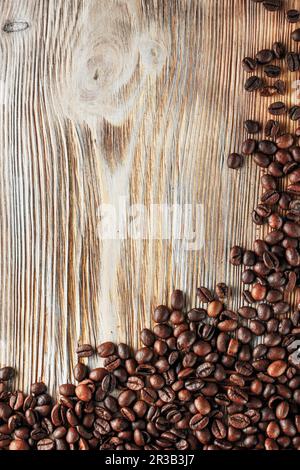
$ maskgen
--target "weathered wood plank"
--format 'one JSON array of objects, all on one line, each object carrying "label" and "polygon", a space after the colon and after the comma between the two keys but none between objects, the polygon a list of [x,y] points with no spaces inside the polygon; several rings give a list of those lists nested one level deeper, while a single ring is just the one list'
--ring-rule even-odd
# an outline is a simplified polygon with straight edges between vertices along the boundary
[{"label": "weathered wood plank", "polygon": [[[195,289],[199,282],[212,287],[220,280],[233,286],[236,293],[241,291],[240,272],[229,267],[227,261],[229,247],[236,242],[248,245],[258,234],[251,222],[250,213],[258,196],[258,170],[249,161],[241,172],[229,172],[226,167],[227,152],[238,148],[243,138],[242,123],[245,118],[266,119],[267,101],[243,94],[244,75],[240,66],[243,56],[270,45],[276,39],[289,40],[290,26],[284,22],[282,14],[270,14],[248,0],[36,0],[4,0],[1,11],[1,24],[17,21],[28,22],[28,29],[9,33],[1,30],[0,51],[1,62],[0,85],[1,106],[0,205],[1,222],[0,233],[1,269],[0,363],[12,364],[19,370],[18,385],[26,388],[34,379],[45,379],[52,387],[69,378],[77,342],[90,341],[95,344],[104,339],[113,338],[137,344],[139,328],[150,324],[152,305],[166,301],[173,286],[187,290],[189,303],[195,301]],[[100,204],[109,204],[117,208],[122,196],[132,204],[141,204],[149,210],[150,204],[203,204],[204,215],[196,226],[197,232],[204,228],[205,246],[198,251],[188,250],[182,240],[135,240],[130,237],[124,240],[102,240],[99,236]],[[163,231],[165,216],[161,215],[154,220],[159,236]],[[290,1],[291,8],[298,3]]]}]

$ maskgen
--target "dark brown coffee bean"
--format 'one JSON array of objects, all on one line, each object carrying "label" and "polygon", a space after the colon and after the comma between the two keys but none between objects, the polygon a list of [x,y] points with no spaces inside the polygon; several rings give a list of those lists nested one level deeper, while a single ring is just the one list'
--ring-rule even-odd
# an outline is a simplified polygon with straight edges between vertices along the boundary
[{"label": "dark brown coffee bean", "polygon": [[279,60],[284,58],[286,53],[286,49],[284,44],[280,42],[275,42],[272,47],[275,58]]},{"label": "dark brown coffee bean", "polygon": [[244,70],[248,73],[252,72],[256,69],[257,65],[257,61],[254,59],[250,57],[245,57],[242,62],[242,66]]},{"label": "dark brown coffee bean", "polygon": [[[280,199],[280,195],[277,191],[273,190],[269,190],[265,192],[264,192],[262,196],[261,197],[261,202],[266,205],[269,206],[275,205],[279,200]],[[268,243],[267,239],[266,242]]]},{"label": "dark brown coffee bean", "polygon": [[256,148],[256,144],[257,144],[256,140],[252,139],[247,139],[243,142],[242,147],[242,153],[246,155],[250,155],[254,153]]},{"label": "dark brown coffee bean", "polygon": [[219,299],[225,299],[227,297],[228,293],[228,286],[224,283],[218,283],[216,286],[216,293]]},{"label": "dark brown coffee bean", "polygon": [[175,290],[172,292],[171,299],[171,307],[175,310],[182,310],[182,309],[184,306],[184,295],[182,291],[180,290]]},{"label": "dark brown coffee bean", "polygon": [[75,367],[73,372],[75,380],[79,381],[79,382],[85,379],[88,373],[88,369],[87,368],[84,364],[80,363],[77,363]]},{"label": "dark brown coffee bean", "polygon": [[285,114],[287,111],[286,105],[283,102],[279,101],[277,102],[275,102],[270,105],[269,105],[268,109],[269,113],[275,116],[277,116]]},{"label": "dark brown coffee bean", "polygon": [[214,298],[210,290],[205,287],[199,287],[198,289],[197,287],[196,295],[198,296],[200,301],[204,303],[208,303],[212,301],[213,301]]},{"label": "dark brown coffee bean", "polygon": [[289,110],[288,112],[289,116],[292,121],[296,121],[300,119],[300,106],[292,106]]},{"label": "dark brown coffee bean", "polygon": [[300,28],[298,28],[292,32],[291,37],[295,42],[300,42]]},{"label": "dark brown coffee bean", "polygon": [[97,346],[97,352],[100,357],[105,358],[106,358],[114,354],[116,348],[114,343],[110,342],[105,342]]},{"label": "dark brown coffee bean", "polygon": [[259,132],[260,130],[260,125],[258,121],[252,120],[246,120],[244,123],[244,128],[247,133],[251,134],[255,134]]},{"label": "dark brown coffee bean", "polygon": [[94,354],[94,350],[92,346],[88,344],[82,344],[77,347],[76,352],[78,357],[89,357],[93,355]]},{"label": "dark brown coffee bean", "polygon": [[265,126],[264,133],[265,131],[265,136],[268,137],[276,138],[278,135],[280,131],[280,123],[277,121],[272,120],[268,120]]},{"label": "dark brown coffee bean", "polygon": [[296,52],[288,52],[286,56],[286,60],[289,71],[294,72],[299,70],[300,68],[300,58],[298,53]]},{"label": "dark brown coffee bean", "polygon": [[275,78],[279,76],[281,72],[281,68],[278,66],[269,64],[264,67],[264,71],[265,75],[271,78]]},{"label": "dark brown coffee bean", "polygon": [[235,246],[231,248],[230,253],[230,263],[236,266],[241,265],[242,263],[242,254],[243,256],[242,248],[238,246]]},{"label": "dark brown coffee bean", "polygon": [[236,429],[240,429],[242,430],[246,428],[250,424],[250,420],[246,415],[240,413],[236,414],[230,415],[228,421],[231,426]]},{"label": "dark brown coffee bean", "polygon": [[242,167],[244,162],[244,160],[243,156],[238,154],[239,153],[232,153],[228,156],[227,161],[227,166],[233,170],[236,170]]},{"label": "dark brown coffee bean", "polygon": [[256,59],[259,64],[264,65],[270,63],[274,58],[274,54],[272,50],[268,49],[263,49],[256,54]]},{"label": "dark brown coffee bean", "polygon": [[162,305],[160,305],[155,309],[153,314],[153,318],[156,323],[163,323],[168,321],[170,315],[170,311],[169,310],[166,306]]},{"label": "dark brown coffee bean", "polygon": [[299,11],[294,9],[291,9],[286,12],[286,18],[289,23],[297,23],[300,19],[300,13]]},{"label": "dark brown coffee bean", "polygon": [[266,155],[261,152],[254,154],[254,161],[258,166],[262,168],[266,168],[270,165],[271,161],[271,157]]},{"label": "dark brown coffee bean", "polygon": [[276,80],[274,83],[274,87],[275,87],[279,95],[285,95],[287,90],[286,83],[282,80]]},{"label": "dark brown coffee bean", "polygon": [[14,375],[14,369],[11,367],[3,367],[1,368],[0,369],[0,381],[4,381],[4,382],[12,379]]},{"label": "dark brown coffee bean", "polygon": [[249,92],[253,92],[260,89],[263,85],[263,83],[262,79],[257,76],[254,75],[254,76],[249,77],[246,81],[244,85],[244,89]]},{"label": "dark brown coffee bean", "polygon": [[277,150],[277,146],[274,142],[267,140],[263,140],[258,143],[258,147],[259,151],[267,155],[273,155],[275,154]]},{"label": "dark brown coffee bean", "polygon": [[244,162],[243,156],[239,154],[235,153],[233,153],[229,155],[227,159],[227,164],[228,168],[233,169],[238,169],[242,167]]}]

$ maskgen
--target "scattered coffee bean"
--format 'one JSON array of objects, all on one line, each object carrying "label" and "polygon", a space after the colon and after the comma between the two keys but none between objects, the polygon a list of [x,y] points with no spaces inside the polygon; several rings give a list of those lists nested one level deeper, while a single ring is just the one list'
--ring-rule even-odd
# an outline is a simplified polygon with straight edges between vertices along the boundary
[{"label": "scattered coffee bean", "polygon": [[257,76],[250,76],[246,81],[244,86],[245,90],[249,92],[253,92],[261,88],[263,84],[263,83],[262,79]]},{"label": "scattered coffee bean", "polygon": [[299,42],[300,40],[300,28],[299,28],[295,30],[294,30],[291,35],[292,38],[295,42]]},{"label": "scattered coffee bean", "polygon": [[293,9],[286,11],[286,18],[289,23],[297,23],[300,19],[300,12],[297,10]]},{"label": "scattered coffee bean", "polygon": [[287,110],[286,105],[282,102],[278,101],[280,102],[275,102],[271,104],[268,108],[270,114],[277,116],[285,114]]},{"label": "scattered coffee bean", "polygon": [[233,169],[238,169],[242,167],[243,165],[244,160],[242,155],[235,153],[233,153],[228,156],[227,163],[228,168]]}]

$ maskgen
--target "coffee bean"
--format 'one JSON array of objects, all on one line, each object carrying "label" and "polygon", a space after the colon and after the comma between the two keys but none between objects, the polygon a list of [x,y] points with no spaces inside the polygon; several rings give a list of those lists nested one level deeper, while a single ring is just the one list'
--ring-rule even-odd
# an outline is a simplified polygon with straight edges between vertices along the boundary
[{"label": "coffee bean", "polygon": [[211,302],[214,298],[210,290],[204,287],[200,287],[198,288],[196,293],[199,298],[200,301],[204,303],[208,303]]},{"label": "coffee bean", "polygon": [[97,346],[97,352],[100,357],[105,358],[106,358],[114,354],[115,350],[115,346],[114,343],[110,342],[106,342]]},{"label": "coffee bean", "polygon": [[280,102],[275,102],[271,104],[268,108],[269,113],[273,115],[277,116],[285,114],[287,110],[286,105],[282,102],[278,101]]},{"label": "coffee bean", "polygon": [[300,119],[300,106],[292,106],[289,110],[288,112],[289,116],[292,121],[296,121]]},{"label": "coffee bean", "polygon": [[172,292],[171,299],[171,305],[174,310],[180,310],[183,308],[184,304],[184,295],[182,291],[180,290],[176,290]]},{"label": "coffee bean", "polygon": [[241,265],[242,263],[242,257],[243,253],[241,247],[237,246],[235,246],[231,248],[230,253],[230,263],[236,266]]},{"label": "coffee bean", "polygon": [[228,288],[226,284],[224,283],[218,283],[216,286],[216,293],[219,299],[225,299],[227,297],[228,293]]},{"label": "coffee bean", "polygon": [[256,59],[258,63],[262,65],[270,63],[274,58],[274,54],[272,50],[268,49],[262,49],[264,50],[260,50],[256,55]]},{"label": "coffee bean", "polygon": [[266,155],[261,152],[254,154],[254,161],[258,166],[262,168],[266,168],[270,165],[271,161],[271,157]]},{"label": "coffee bean", "polygon": [[260,130],[260,125],[258,121],[250,120],[246,120],[244,123],[244,128],[247,133],[251,134],[255,134],[259,132]]},{"label": "coffee bean", "polygon": [[266,76],[271,78],[275,78],[279,76],[281,72],[281,68],[278,66],[269,64],[264,67],[264,72]]},{"label": "coffee bean", "polygon": [[275,154],[277,150],[277,146],[274,142],[267,140],[263,140],[258,143],[258,147],[259,151],[267,155],[271,155]]},{"label": "coffee bean", "polygon": [[271,137],[275,138],[278,136],[280,129],[280,125],[278,121],[270,120],[268,120],[265,126],[265,133],[266,137]]},{"label": "coffee bean", "polygon": [[245,57],[242,62],[242,66],[244,70],[248,73],[252,72],[256,69],[257,65],[257,61],[254,59],[250,57]]},{"label": "coffee bean", "polygon": [[286,83],[282,80],[276,80],[274,83],[274,87],[275,87],[279,95],[285,95],[286,93]]},{"label": "coffee bean", "polygon": [[209,402],[205,397],[201,396],[199,396],[194,400],[194,404],[198,412],[203,416],[207,415],[209,414],[211,410],[211,406]]},{"label": "coffee bean", "polygon": [[0,369],[0,381],[4,381],[5,382],[12,379],[14,375],[14,369],[11,367],[3,367],[1,368]]},{"label": "coffee bean", "polygon": [[248,427],[250,423],[250,419],[244,414],[238,413],[230,416],[229,417],[228,421],[231,426],[236,429],[240,429],[242,430]]},{"label": "coffee bean", "polygon": [[291,147],[294,143],[294,137],[290,134],[284,134],[276,138],[276,144],[279,149],[287,149]]},{"label": "coffee bean", "polygon": [[297,10],[293,9],[286,11],[286,18],[289,23],[295,23],[299,21],[300,19],[300,12]]},{"label": "coffee bean", "polygon": [[280,42],[275,42],[272,47],[275,58],[280,60],[284,58],[286,54],[286,49],[284,44]]},{"label": "coffee bean", "polygon": [[296,52],[288,52],[286,56],[286,60],[289,71],[294,72],[299,70],[300,68],[300,58],[298,53]]},{"label": "coffee bean", "polygon": [[162,305],[160,305],[155,309],[153,314],[153,318],[156,323],[163,323],[168,321],[170,314],[169,310],[166,306]]},{"label": "coffee bean", "polygon": [[89,357],[93,355],[94,354],[94,350],[92,346],[88,344],[82,344],[77,347],[76,352],[78,357]]},{"label": "coffee bean", "polygon": [[214,318],[218,317],[224,308],[224,307],[223,303],[217,300],[213,300],[215,301],[210,302],[207,308],[207,313],[209,317]]},{"label": "coffee bean", "polygon": [[245,82],[244,86],[245,90],[249,92],[253,92],[260,89],[263,85],[263,83],[262,79],[257,76],[250,76]]},{"label": "coffee bean", "polygon": [[244,141],[242,145],[242,153],[246,155],[250,155],[254,153],[255,151],[257,142],[253,139],[248,139]]},{"label": "coffee bean", "polygon": [[244,162],[243,157],[242,155],[235,153],[231,153],[228,157],[227,162],[227,166],[231,169],[238,169],[242,167]]},{"label": "coffee bean", "polygon": [[299,42],[300,40],[300,28],[299,28],[295,30],[294,30],[291,35],[292,38],[295,42]]}]

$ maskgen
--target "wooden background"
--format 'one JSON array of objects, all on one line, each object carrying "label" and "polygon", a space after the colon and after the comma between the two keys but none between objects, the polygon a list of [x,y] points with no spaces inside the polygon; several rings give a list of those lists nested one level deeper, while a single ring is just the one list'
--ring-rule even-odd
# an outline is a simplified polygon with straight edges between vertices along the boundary
[{"label": "wooden background", "polygon": [[[219,281],[226,281],[237,295],[241,290],[240,271],[227,265],[229,247],[235,243],[249,245],[259,233],[251,223],[250,213],[259,194],[259,171],[249,158],[241,172],[229,171],[226,166],[227,152],[237,150],[243,138],[242,123],[245,118],[266,119],[268,100],[243,93],[244,74],[240,64],[244,56],[271,45],[274,40],[288,41],[292,27],[285,22],[283,13],[268,13],[259,5],[245,0],[1,0],[0,63],[0,112],[1,116],[0,181],[0,287],[0,365],[13,365],[18,369],[17,385],[26,389],[31,381],[42,379],[49,383],[52,391],[60,383],[71,378],[77,343],[88,342],[95,344],[110,338],[138,344],[138,331],[151,323],[151,312],[155,304],[167,302],[173,286],[186,290],[189,304],[195,303],[195,289],[200,283],[212,287]],[[131,235],[123,240],[102,240],[99,231],[101,204],[119,205],[121,198],[131,204],[193,204],[192,218],[198,235],[204,230],[205,246],[197,250],[187,249],[186,240],[167,239],[132,239]],[[154,224],[161,238],[166,218],[162,215],[155,218]],[[171,215],[169,222],[182,229],[190,223]],[[299,7],[299,1],[287,1],[288,7]],[[240,301],[236,299],[229,304],[236,308]],[[203,204],[204,213],[193,210]]]}]

